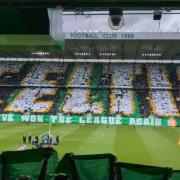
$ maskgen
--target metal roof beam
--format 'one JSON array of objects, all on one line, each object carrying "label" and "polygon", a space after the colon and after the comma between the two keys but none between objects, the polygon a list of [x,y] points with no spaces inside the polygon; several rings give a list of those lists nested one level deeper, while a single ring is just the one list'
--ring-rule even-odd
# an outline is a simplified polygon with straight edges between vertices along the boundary
[{"label": "metal roof beam", "polygon": [[1,0],[0,2],[0,6],[3,7],[12,7],[10,6],[19,7],[32,7],[36,8],[43,7],[52,7],[61,6],[66,10],[78,9],[78,8],[82,9],[91,10],[103,10],[111,8],[117,8],[121,7],[122,9],[131,10],[143,10],[148,9],[146,10],[161,8],[168,8],[176,10],[180,9],[180,0],[130,0],[81,0]]}]

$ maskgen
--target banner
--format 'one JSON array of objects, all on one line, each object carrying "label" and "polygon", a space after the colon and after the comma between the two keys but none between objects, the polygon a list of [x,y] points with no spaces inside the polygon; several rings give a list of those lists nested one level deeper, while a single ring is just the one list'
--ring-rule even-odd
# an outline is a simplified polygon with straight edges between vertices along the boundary
[{"label": "banner", "polygon": [[0,122],[23,122],[42,123],[50,123],[48,122],[55,123],[60,123],[71,124],[69,123],[76,124],[94,124],[113,125],[126,125],[145,126],[162,126],[169,127],[167,126],[173,127],[180,126],[180,118],[157,118],[153,117],[145,118],[125,117],[118,116],[114,117],[96,116],[74,116],[54,115],[29,115],[9,114],[0,114]]}]

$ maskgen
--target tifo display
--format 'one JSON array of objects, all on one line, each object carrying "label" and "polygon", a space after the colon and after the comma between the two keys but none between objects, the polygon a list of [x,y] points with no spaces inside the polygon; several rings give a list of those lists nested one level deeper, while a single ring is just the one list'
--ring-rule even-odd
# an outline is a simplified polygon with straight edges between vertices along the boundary
[{"label": "tifo display", "polygon": [[4,62],[0,64],[0,112],[4,117],[6,114],[25,115],[36,115],[69,116],[88,116],[115,117],[119,116],[123,117],[146,118],[170,118],[179,119],[180,115],[180,64],[125,64],[121,63],[113,64],[84,63],[78,64],[73,63],[33,62]]}]

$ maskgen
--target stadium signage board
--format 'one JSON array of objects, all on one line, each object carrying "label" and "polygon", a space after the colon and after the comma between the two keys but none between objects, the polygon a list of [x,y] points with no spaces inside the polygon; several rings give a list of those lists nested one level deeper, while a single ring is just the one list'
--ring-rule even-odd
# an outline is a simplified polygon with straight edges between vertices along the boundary
[{"label": "stadium signage board", "polygon": [[167,32],[66,32],[65,35],[65,39],[136,39],[134,40],[141,39],[150,39],[154,40],[159,39],[165,40],[168,39],[170,40],[177,39],[175,40],[180,39],[180,33],[178,32],[173,33]]},{"label": "stadium signage board", "polygon": [[55,123],[75,124],[93,124],[112,125],[126,125],[145,126],[166,126],[164,127],[173,126],[180,126],[180,118],[175,119],[175,117],[173,120],[168,118],[156,118],[152,117],[146,118],[123,117],[119,116],[114,117],[96,116],[76,116],[50,115],[28,115],[10,114],[0,114],[0,122],[19,122],[48,123],[50,122]]}]

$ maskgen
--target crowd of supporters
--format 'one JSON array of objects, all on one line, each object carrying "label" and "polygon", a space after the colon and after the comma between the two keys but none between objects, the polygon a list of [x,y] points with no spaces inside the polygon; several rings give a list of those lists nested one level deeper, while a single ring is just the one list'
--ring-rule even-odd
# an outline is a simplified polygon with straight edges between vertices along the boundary
[{"label": "crowd of supporters", "polygon": [[180,64],[138,64],[128,63],[124,64],[120,63],[113,64],[79,63],[75,64],[71,63],[40,62],[2,62],[0,65],[0,113],[18,113],[22,114],[26,113],[49,114],[56,114],[85,115],[83,114],[114,116],[118,115],[127,116],[145,117],[152,116],[164,117],[169,116],[180,117]]}]

